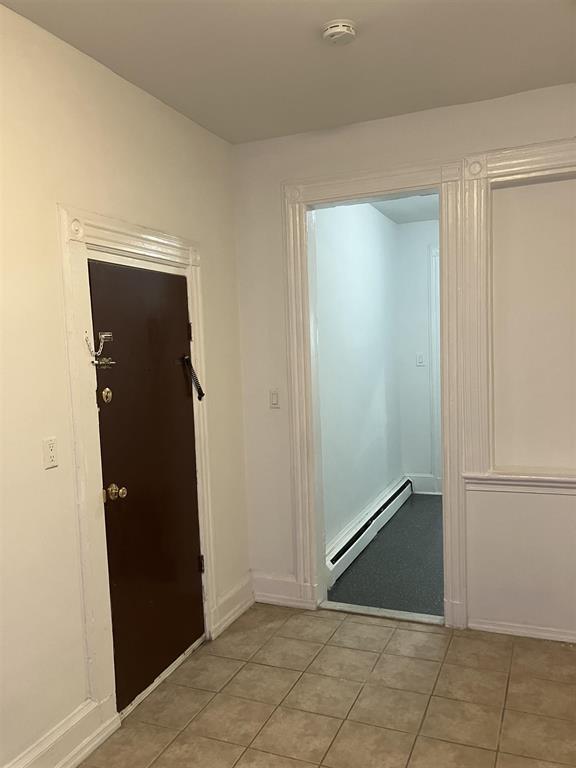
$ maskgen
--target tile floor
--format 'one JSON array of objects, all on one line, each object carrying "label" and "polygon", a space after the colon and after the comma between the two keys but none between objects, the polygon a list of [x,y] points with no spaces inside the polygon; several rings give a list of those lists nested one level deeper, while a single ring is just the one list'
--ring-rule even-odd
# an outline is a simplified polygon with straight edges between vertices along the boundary
[{"label": "tile floor", "polygon": [[85,768],[302,768],[321,765],[330,768],[554,768],[576,765],[576,646],[472,631],[450,631],[440,627],[325,611],[307,612],[259,604],[247,611],[221,637],[199,649],[124,720],[123,726],[85,761]]}]

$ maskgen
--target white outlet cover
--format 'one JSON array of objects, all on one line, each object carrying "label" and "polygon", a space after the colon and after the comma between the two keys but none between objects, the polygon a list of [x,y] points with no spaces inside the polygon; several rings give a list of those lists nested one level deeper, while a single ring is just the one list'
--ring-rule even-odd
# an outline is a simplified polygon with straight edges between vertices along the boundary
[{"label": "white outlet cover", "polygon": [[42,441],[43,457],[43,463],[44,469],[50,469],[58,466],[57,449],[57,442],[55,437],[49,437],[51,438],[46,438]]}]

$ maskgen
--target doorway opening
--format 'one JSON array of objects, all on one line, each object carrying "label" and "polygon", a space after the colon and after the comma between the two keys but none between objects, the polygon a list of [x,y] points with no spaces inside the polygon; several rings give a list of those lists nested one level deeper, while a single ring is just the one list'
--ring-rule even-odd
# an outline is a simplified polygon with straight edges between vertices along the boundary
[{"label": "doorway opening", "polygon": [[441,623],[444,611],[442,496],[443,451],[441,430],[439,193],[433,188],[358,202],[323,205],[308,211],[309,279],[317,508],[323,535],[323,576],[328,598],[325,607],[356,607],[396,615],[411,614]]}]

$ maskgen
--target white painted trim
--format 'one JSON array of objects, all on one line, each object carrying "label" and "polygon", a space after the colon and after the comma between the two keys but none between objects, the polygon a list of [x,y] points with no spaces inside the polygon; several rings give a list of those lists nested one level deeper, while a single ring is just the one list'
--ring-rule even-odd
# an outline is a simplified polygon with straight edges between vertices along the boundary
[{"label": "white painted trim", "polygon": [[[482,483],[484,491],[489,488],[485,479],[489,475],[493,488],[507,486],[511,489],[515,481],[500,481],[508,473],[495,466],[494,421],[493,320],[492,291],[492,233],[491,210],[493,189],[555,179],[575,177],[576,173],[576,138],[471,156],[464,160],[464,225],[463,250],[465,267],[463,288],[465,295],[463,321],[467,342],[464,360],[464,408],[466,440],[464,462],[467,489],[472,490],[472,477],[477,489]],[[517,484],[524,487],[536,486],[535,478],[541,476],[544,481],[539,487],[558,487],[558,483],[550,483],[550,474],[555,474],[552,468],[538,470],[528,467],[515,467],[513,473],[528,480]]]},{"label": "white painted trim", "polygon": [[290,606],[307,609],[314,609],[318,606],[315,594],[310,585],[307,591],[302,589],[302,585],[298,583],[296,577],[292,575],[266,573],[258,571],[253,571],[253,583],[256,602]]},{"label": "white painted trim", "polygon": [[503,474],[495,472],[482,473],[467,473],[463,475],[467,491],[482,491],[536,493],[570,495],[576,495],[576,477],[563,475],[557,476],[537,475]]},{"label": "white painted trim", "polygon": [[[195,246],[179,238],[86,212],[59,207],[67,335],[67,352],[70,375],[70,394],[74,441],[75,487],[85,635],[86,681],[87,696],[98,706],[105,706],[115,712],[115,699],[112,632],[106,547],[98,419],[95,398],[96,374],[85,340],[85,334],[93,341],[90,294],[88,276],[88,258],[184,275],[187,279],[189,307],[194,337],[191,354],[200,379],[205,382],[200,274],[200,260]],[[210,635],[215,594],[212,518],[210,496],[209,461],[206,401],[194,400],[198,501],[201,546],[207,563],[204,577],[206,634]]]},{"label": "white painted trim", "polygon": [[[437,164],[413,168],[398,168],[376,173],[286,183],[282,186],[286,264],[287,318],[292,496],[295,520],[294,527],[295,556],[293,592],[299,592],[298,599],[308,599],[308,593],[316,603],[326,598],[325,569],[316,507],[317,453],[314,437],[314,396],[310,333],[311,326],[308,275],[307,211],[332,202],[364,199],[422,189],[439,188],[441,207],[441,299],[442,409],[444,445],[444,549],[446,606],[466,605],[465,526],[464,489],[461,477],[462,420],[461,415],[460,360],[465,352],[459,326],[461,307],[462,258],[461,243],[461,162],[442,165]],[[256,585],[256,594],[279,598],[286,590],[272,593],[268,590],[279,588],[279,579],[265,579],[261,589]],[[465,627],[465,612],[446,613],[446,623]]]},{"label": "white painted trim", "polygon": [[111,707],[99,704],[93,700],[87,699],[64,719],[32,745],[9,763],[5,764],[4,768],[66,768],[73,768],[81,763],[88,754],[120,727],[120,716],[115,713],[110,714]]},{"label": "white painted trim", "polygon": [[357,532],[382,505],[406,482],[407,478],[403,476],[388,486],[342,529],[338,535],[332,539],[328,546],[325,557],[328,576],[328,588],[332,587],[335,582],[375,537],[382,528],[394,515],[412,493],[412,487],[408,486],[383,512],[339,560],[334,565],[330,561],[337,553]]},{"label": "white painted trim", "polygon": [[576,632],[556,629],[548,627],[544,627],[503,622],[494,622],[477,619],[478,620],[470,621],[469,628],[478,630],[503,634],[509,634],[524,637],[557,641],[572,643],[576,643]]},{"label": "white painted trim", "polygon": [[326,610],[343,611],[354,614],[374,616],[379,617],[427,624],[444,626],[445,622],[444,618],[440,616],[400,611],[376,607],[364,606],[333,601],[323,601],[319,607]]},{"label": "white painted trim", "polygon": [[207,636],[203,635],[197,640],[190,647],[173,662],[143,691],[126,707],[118,714],[122,721],[163,682],[197,649],[205,642]]},{"label": "white painted trim", "polygon": [[441,364],[440,331],[440,247],[428,246],[429,260],[428,278],[429,308],[428,330],[429,344],[428,354],[430,363],[429,368],[431,428],[430,430],[431,481],[419,484],[418,478],[424,479],[423,475],[405,472],[413,481],[413,488],[415,493],[442,493],[442,469],[441,388],[440,368]]}]

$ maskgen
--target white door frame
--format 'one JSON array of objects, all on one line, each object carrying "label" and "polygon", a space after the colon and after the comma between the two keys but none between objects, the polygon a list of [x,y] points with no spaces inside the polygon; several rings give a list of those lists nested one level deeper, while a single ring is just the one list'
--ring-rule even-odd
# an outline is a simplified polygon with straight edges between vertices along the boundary
[{"label": "white door frame", "polygon": [[[60,217],[67,333],[67,350],[70,376],[75,468],[75,487],[82,580],[82,595],[85,629],[87,698],[111,717],[116,711],[112,632],[101,465],[98,413],[96,398],[96,371],[87,341],[94,347],[88,268],[89,259],[183,275],[187,278],[189,311],[194,337],[191,346],[192,361],[201,381],[205,383],[200,273],[200,260],[196,247],[183,239],[91,213],[60,207]],[[204,613],[206,634],[210,637],[214,603],[213,540],[209,474],[207,416],[207,404],[194,398],[195,439],[197,466],[198,509],[201,545],[206,564],[204,579]],[[189,654],[190,648],[169,670]]]},{"label": "white door frame", "polygon": [[576,477],[535,475],[528,467],[525,473],[506,474],[494,466],[491,271],[491,196],[493,187],[531,183],[541,179],[571,177],[576,173],[576,140],[572,139],[472,155],[459,161],[392,169],[375,173],[287,182],[282,186],[287,290],[287,335],[295,557],[294,568],[299,604],[313,607],[324,599],[320,567],[324,562],[323,539],[315,495],[316,476],[314,434],[313,387],[308,280],[307,211],[319,205],[378,198],[385,195],[434,188],[440,191],[441,220],[440,224],[441,364],[443,459],[444,594],[445,624],[465,628],[468,620],[466,512],[466,490],[544,493],[575,493]]},{"label": "white door frame", "polygon": [[403,168],[381,173],[287,183],[283,187],[285,246],[287,261],[288,347],[289,363],[291,449],[293,502],[295,511],[296,577],[302,603],[316,605],[326,598],[322,569],[324,561],[324,535],[316,491],[317,451],[315,446],[313,356],[310,338],[311,319],[309,303],[307,221],[307,211],[322,205],[355,200],[368,200],[387,195],[429,189],[439,190],[441,206],[441,322],[442,411],[444,444],[444,504],[445,620],[448,625],[464,627],[466,620],[465,535],[463,510],[464,488],[461,473],[460,402],[458,396],[459,315],[460,247],[462,182],[462,163]]}]

